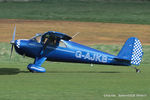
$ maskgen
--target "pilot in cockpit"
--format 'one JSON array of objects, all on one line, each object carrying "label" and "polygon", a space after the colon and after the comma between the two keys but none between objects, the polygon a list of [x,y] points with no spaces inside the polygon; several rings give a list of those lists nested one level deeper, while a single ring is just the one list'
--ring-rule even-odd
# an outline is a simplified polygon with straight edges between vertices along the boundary
[{"label": "pilot in cockpit", "polygon": [[52,31],[50,31],[43,34],[45,35],[42,35],[41,40],[41,44],[46,45],[44,46],[49,46],[47,45],[52,46],[58,46],[60,39],[61,38],[59,38],[55,35],[54,35]]}]

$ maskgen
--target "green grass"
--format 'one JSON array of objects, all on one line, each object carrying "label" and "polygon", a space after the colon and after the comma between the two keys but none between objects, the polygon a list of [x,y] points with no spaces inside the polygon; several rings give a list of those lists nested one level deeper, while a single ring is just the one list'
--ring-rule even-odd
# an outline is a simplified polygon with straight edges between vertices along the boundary
[{"label": "green grass", "polygon": [[33,2],[25,3],[15,2],[17,3],[10,2],[6,2],[0,3],[0,18],[3,19],[23,19],[42,20],[58,20],[77,21],[81,21],[100,22],[121,23],[138,24],[150,24],[150,2],[139,2],[133,1],[128,2],[121,0],[119,1],[121,2],[116,2],[115,0],[111,2],[108,2],[100,0],[43,0],[43,2]]},{"label": "green grass", "polygon": [[[149,57],[150,55],[149,50],[150,52],[150,46],[144,46],[144,60],[141,65],[142,72],[138,74],[134,72],[136,71],[129,67],[117,66],[113,66],[95,65],[91,68],[89,64],[82,64],[64,63],[46,62],[42,65],[47,69],[47,73],[31,73],[27,71],[26,66],[34,60],[27,58],[23,58],[14,52],[11,60],[9,60],[10,45],[6,43],[0,43],[0,96],[0,100],[148,100],[150,95],[150,90],[149,86],[150,81],[149,77],[150,69],[150,61]],[[118,53],[121,46],[119,45],[94,45],[92,47],[114,54]],[[105,94],[116,94],[114,95],[123,94],[125,95],[130,94],[143,94],[148,96],[142,97],[104,97]]]}]

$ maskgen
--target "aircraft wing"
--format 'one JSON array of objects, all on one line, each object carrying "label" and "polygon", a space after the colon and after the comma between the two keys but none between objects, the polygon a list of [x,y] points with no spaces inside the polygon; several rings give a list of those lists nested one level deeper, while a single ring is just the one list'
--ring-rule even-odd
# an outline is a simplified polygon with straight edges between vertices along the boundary
[{"label": "aircraft wing", "polygon": [[44,32],[44,36],[54,36],[64,40],[68,40],[67,41],[71,39],[72,39],[72,37],[67,35],[63,33],[53,31],[49,31],[45,33]]}]

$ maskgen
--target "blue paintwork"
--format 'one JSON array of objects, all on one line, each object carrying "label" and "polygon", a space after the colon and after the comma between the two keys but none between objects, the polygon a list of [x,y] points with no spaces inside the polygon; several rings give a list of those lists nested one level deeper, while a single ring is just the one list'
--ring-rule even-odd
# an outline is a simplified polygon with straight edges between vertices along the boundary
[{"label": "blue paintwork", "polygon": [[[46,48],[44,48],[44,43],[42,38],[40,43],[32,39],[26,40],[15,40],[15,51],[21,55],[25,55],[29,57],[35,58],[35,60],[34,64],[29,64],[28,67],[29,70],[39,72],[43,72],[47,71],[45,69],[41,67],[42,63],[46,60],[51,61],[64,62],[83,63],[99,64],[118,65],[128,66],[132,64],[130,62],[132,56],[131,51],[133,49],[131,49],[133,45],[130,47],[128,47],[129,45],[134,43],[134,38],[129,39],[123,47],[118,55],[119,56],[112,55],[95,49],[79,44],[72,41],[70,41],[71,37],[65,34],[58,32],[48,31],[50,32],[45,33],[42,35],[43,37],[47,35],[53,35],[57,37],[58,37],[57,42],[55,46],[49,45],[46,46]],[[60,41],[64,43],[67,46],[65,47],[58,46]],[[127,56],[124,56],[125,55]]]}]

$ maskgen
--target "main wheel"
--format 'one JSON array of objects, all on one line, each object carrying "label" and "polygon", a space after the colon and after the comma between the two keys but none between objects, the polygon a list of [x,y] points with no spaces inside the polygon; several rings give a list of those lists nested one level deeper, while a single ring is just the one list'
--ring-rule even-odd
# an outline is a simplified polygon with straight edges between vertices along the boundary
[{"label": "main wheel", "polygon": [[33,73],[37,72],[42,73],[46,72],[45,68],[42,67],[34,64],[29,64],[27,67],[28,70]]}]

